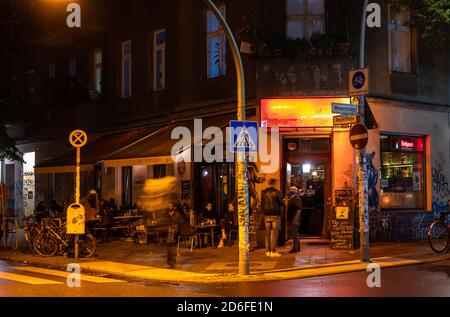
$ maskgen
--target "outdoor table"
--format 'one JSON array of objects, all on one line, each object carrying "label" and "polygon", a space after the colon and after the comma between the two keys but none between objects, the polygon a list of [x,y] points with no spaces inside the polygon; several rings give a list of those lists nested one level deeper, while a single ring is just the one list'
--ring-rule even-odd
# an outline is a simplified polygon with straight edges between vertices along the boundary
[{"label": "outdoor table", "polygon": [[132,225],[133,221],[136,221],[143,218],[143,216],[137,215],[130,216],[132,215],[128,216],[119,216],[112,218],[115,220],[120,221],[122,225],[114,225],[113,228],[118,228],[122,227],[124,228],[128,228],[128,231],[131,232],[132,230]]},{"label": "outdoor table", "polygon": [[[148,236],[153,230],[156,234],[158,240],[158,244],[161,244],[161,241],[159,237],[158,230],[159,229],[166,227],[168,226],[161,223],[153,222],[149,224],[146,224],[145,227],[145,244],[148,244]],[[165,229],[164,231],[166,231]]]},{"label": "outdoor table", "polygon": [[197,230],[201,230],[210,229],[211,231],[211,247],[214,248],[215,248],[215,238],[214,229],[220,226],[216,225],[211,225],[207,224],[209,225],[194,225],[193,228]]}]

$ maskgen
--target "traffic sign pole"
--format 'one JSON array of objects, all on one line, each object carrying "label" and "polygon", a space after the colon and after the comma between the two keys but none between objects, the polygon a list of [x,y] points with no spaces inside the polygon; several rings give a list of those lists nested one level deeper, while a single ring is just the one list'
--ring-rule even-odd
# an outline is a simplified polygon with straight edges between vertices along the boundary
[{"label": "traffic sign pole", "polygon": [[[359,151],[358,178],[358,196],[360,236],[360,258],[361,262],[370,262],[369,241],[369,221],[368,198],[368,185],[365,160],[366,160],[366,152],[365,147]],[[366,22],[368,0],[364,0],[362,11],[360,37],[360,63],[359,68],[365,68],[365,44]],[[359,100],[360,104],[359,109],[361,121],[363,124],[365,121],[365,97],[362,93]]]},{"label": "traffic sign pole", "polygon": [[[79,205],[80,195],[80,149],[78,146],[76,149],[76,179],[75,198],[75,203]],[[75,237],[75,259],[78,259],[79,253],[79,237],[78,233]]]},{"label": "traffic sign pole", "polygon": [[[250,275],[250,258],[249,254],[250,250],[249,233],[249,198],[248,185],[247,162],[246,153],[237,153],[237,160],[236,164],[237,180],[238,211],[239,233],[239,275]],[[240,122],[245,120],[245,81],[243,63],[232,31],[217,7],[211,0],[203,0],[212,11],[225,33],[233,56],[236,70],[237,82],[237,118]]]},{"label": "traffic sign pole", "polygon": [[[80,148],[84,146],[87,142],[87,136],[85,132],[81,130],[73,130],[69,136],[69,141],[72,146],[76,148],[76,169],[75,173],[76,178],[75,185],[75,203],[79,205],[80,197]],[[75,236],[75,259],[78,259],[79,251],[79,236],[77,233]]]}]

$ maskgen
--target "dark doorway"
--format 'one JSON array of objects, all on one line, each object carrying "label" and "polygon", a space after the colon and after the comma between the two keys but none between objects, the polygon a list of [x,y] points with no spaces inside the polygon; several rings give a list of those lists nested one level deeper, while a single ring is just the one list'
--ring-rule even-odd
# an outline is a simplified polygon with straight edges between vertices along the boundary
[{"label": "dark doorway", "polygon": [[195,181],[195,204],[197,213],[200,213],[207,202],[211,202],[216,211],[222,216],[227,206],[227,202],[232,202],[235,196],[235,185],[234,164],[226,163],[197,163],[194,165]]}]

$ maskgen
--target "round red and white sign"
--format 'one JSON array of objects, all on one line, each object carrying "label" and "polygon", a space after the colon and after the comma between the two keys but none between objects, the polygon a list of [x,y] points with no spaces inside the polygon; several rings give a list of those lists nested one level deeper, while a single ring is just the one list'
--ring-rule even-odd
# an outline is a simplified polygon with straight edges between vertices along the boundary
[{"label": "round red and white sign", "polygon": [[369,136],[367,128],[362,124],[357,124],[352,127],[352,128],[350,132],[350,141],[352,145],[356,150],[360,150],[366,147],[366,146],[368,142],[368,138]]}]

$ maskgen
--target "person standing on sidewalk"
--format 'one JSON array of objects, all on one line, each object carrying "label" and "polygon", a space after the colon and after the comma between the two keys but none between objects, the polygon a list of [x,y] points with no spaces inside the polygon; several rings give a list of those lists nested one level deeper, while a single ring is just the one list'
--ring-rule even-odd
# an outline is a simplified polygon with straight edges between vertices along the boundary
[{"label": "person standing on sidewalk", "polygon": [[179,224],[183,221],[182,216],[178,209],[176,208],[176,204],[171,202],[168,207],[168,223],[167,248],[167,264],[171,269],[176,267],[176,243],[178,238],[179,228]]},{"label": "person standing on sidewalk", "polygon": [[302,206],[301,199],[298,193],[298,189],[296,186],[292,186],[289,188],[288,199],[288,207],[287,218],[289,231],[289,235],[292,240],[292,248],[288,253],[295,253],[300,251],[300,244],[299,229],[301,221],[301,210]]},{"label": "person standing on sidewalk", "polygon": [[283,201],[283,197],[280,191],[274,187],[277,181],[276,179],[271,178],[268,183],[269,187],[262,191],[262,196],[261,205],[264,216],[265,230],[265,236],[266,256],[273,257],[277,257],[282,256],[276,250],[277,243],[278,239],[278,235],[280,227],[282,210]]}]

